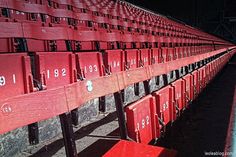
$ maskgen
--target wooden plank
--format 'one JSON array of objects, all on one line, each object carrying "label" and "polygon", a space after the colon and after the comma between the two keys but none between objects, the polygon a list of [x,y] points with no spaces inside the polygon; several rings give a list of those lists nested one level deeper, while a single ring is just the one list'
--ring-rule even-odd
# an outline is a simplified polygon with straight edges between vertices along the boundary
[{"label": "wooden plank", "polygon": [[50,90],[34,93],[32,93],[9,99],[0,102],[0,110],[1,108],[0,117],[0,134],[2,134],[9,131],[35,122],[44,120],[58,115],[69,111],[67,105],[67,100],[65,95],[64,88],[60,88],[58,89]]}]

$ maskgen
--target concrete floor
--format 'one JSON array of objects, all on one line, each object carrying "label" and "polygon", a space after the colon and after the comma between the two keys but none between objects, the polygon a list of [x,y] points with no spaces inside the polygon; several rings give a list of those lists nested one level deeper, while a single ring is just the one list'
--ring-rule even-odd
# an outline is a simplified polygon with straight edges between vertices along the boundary
[{"label": "concrete floor", "polygon": [[[74,129],[76,141],[77,150],[79,154],[80,157],[95,157],[100,156],[110,149],[119,139],[118,121],[117,121],[116,117],[116,113],[110,113],[110,114],[106,116],[104,115],[100,115],[100,120],[98,119],[94,120],[94,122],[87,125],[79,129],[75,128]],[[43,144],[39,144],[35,146],[30,146],[26,151],[22,152],[19,156],[22,157],[28,156],[35,157],[62,157],[66,156],[65,153],[65,149],[63,143],[62,135],[60,135],[60,136],[48,142]]]}]

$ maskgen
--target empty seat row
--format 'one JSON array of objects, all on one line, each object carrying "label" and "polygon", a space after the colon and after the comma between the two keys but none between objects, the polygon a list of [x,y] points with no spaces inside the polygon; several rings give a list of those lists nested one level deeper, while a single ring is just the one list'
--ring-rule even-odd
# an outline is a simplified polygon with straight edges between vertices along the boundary
[{"label": "empty seat row", "polygon": [[[115,14],[116,16],[118,11],[119,13],[119,8],[120,9],[125,11],[120,11],[121,12],[120,17],[122,14],[122,12],[130,11],[129,12],[131,13],[127,14],[127,17],[130,17],[133,13],[136,17],[135,12],[139,12],[142,14],[138,14],[136,15],[149,17],[148,19],[152,20],[152,18],[156,17],[156,19],[161,19],[161,21],[160,23],[164,25],[170,25],[167,23],[171,23],[171,25],[175,25],[175,27],[180,26],[182,25],[177,23],[161,17],[156,15],[156,16],[152,14],[147,13],[144,11],[136,8],[132,6],[125,4],[127,3],[119,2],[115,3],[111,1],[101,2],[99,1],[97,2],[98,9],[94,9],[97,7],[92,7],[88,5],[87,4],[85,0],[85,2],[77,3],[73,1],[47,1],[39,0],[41,1],[36,1],[32,0],[34,1],[26,1],[24,2],[29,2],[29,4],[47,4],[45,5],[49,7],[56,8],[67,9],[72,11],[73,9],[73,5],[78,6],[78,8],[83,8],[83,5],[86,9],[88,8],[92,10],[103,10],[105,9],[100,9],[99,6],[105,7],[107,4],[108,8],[104,7],[108,10],[110,6],[109,3],[113,5],[111,6],[117,6],[119,7],[114,7],[115,11],[109,11],[112,13],[117,13]],[[9,5],[8,6],[7,8],[10,8],[10,4],[14,4],[14,5],[12,6],[17,6],[13,3],[18,3],[13,1],[14,2],[9,3],[5,3]],[[145,21],[149,21],[146,19],[144,21],[145,24]],[[96,4],[96,3],[92,3],[92,5]],[[60,7],[61,5],[65,7]],[[189,28],[188,28],[189,30],[191,29]],[[85,5],[82,4],[84,3]],[[3,2],[2,4],[4,4]],[[117,17],[119,17],[118,15]]]},{"label": "empty seat row", "polygon": [[3,99],[40,90],[56,88],[65,85],[75,82],[80,79],[89,79],[101,76],[103,76],[103,73],[101,53],[96,52],[88,53],[90,52],[74,54],[70,52],[53,53],[51,52],[32,52],[29,57],[26,53],[12,54],[1,54],[1,61],[0,63],[1,67],[9,67],[6,69],[2,68],[2,70],[0,70],[1,84],[0,88],[3,93],[0,98]]},{"label": "empty seat row", "polygon": [[[139,23],[135,24],[134,23],[135,20],[131,20],[130,22],[124,21],[120,21],[118,17],[118,19],[111,18],[113,19],[107,19],[104,15],[100,16],[96,16],[92,14],[84,12],[75,13],[70,10],[60,9],[50,9],[51,4],[49,3],[54,3],[54,1],[48,1],[49,5],[41,5],[45,2],[39,1],[41,2],[34,2],[27,3],[15,1],[1,2],[2,11],[2,15],[0,19],[4,21],[19,21],[25,22],[24,21],[44,23],[44,24],[49,23],[53,25],[58,26],[62,26],[66,25],[73,26],[78,26],[80,29],[91,30],[92,28],[99,29],[99,27],[103,29],[108,29],[109,24],[111,29],[118,29],[116,30],[131,32],[132,29],[136,30],[137,33],[153,33],[157,32],[162,35],[164,34],[168,36],[174,36],[188,38],[197,38],[200,32],[195,30],[191,30],[190,28],[186,29],[186,28],[181,30],[189,30],[190,32],[183,31],[178,33],[177,31],[173,31],[169,28],[160,28],[159,27],[158,24],[148,25],[147,26],[141,25],[148,20],[144,20],[139,26]],[[163,27],[166,25],[169,27],[177,23],[173,22],[170,26],[168,23],[164,24],[163,22]],[[161,20],[167,21],[171,23],[171,21],[164,18]],[[67,2],[62,4],[67,5],[71,2]],[[212,40],[209,35],[206,37],[210,40]],[[152,29],[157,25],[158,28]],[[207,35],[203,35],[204,38]],[[114,9],[117,11],[118,8]],[[179,26],[174,26],[177,27]]]},{"label": "empty seat row", "polygon": [[[39,90],[54,88],[72,83],[78,80],[91,79],[118,72],[145,66],[151,64],[158,63],[157,56],[152,55],[150,49],[137,50],[139,49],[131,49],[125,51],[121,50],[117,50],[105,51],[103,54],[99,52],[82,52],[78,53],[66,52],[33,52],[29,53],[29,57],[26,53],[1,54],[1,62],[0,63],[1,67],[10,67],[7,69],[3,69],[0,71],[1,81],[1,89],[5,94],[0,96],[2,99],[14,96]],[[15,88],[18,90],[11,90]]]},{"label": "empty seat row", "polygon": [[[196,40],[187,41],[177,38],[165,38],[157,36],[147,35],[142,35],[127,33],[115,32],[99,31],[89,30],[91,31],[80,30],[76,30],[68,28],[58,27],[53,28],[51,27],[44,27],[32,24],[20,23],[5,22],[1,22],[0,26],[2,30],[0,39],[3,46],[0,48],[0,52],[6,53],[9,52],[48,51],[84,51],[114,49],[119,49],[142,48],[160,48],[163,50],[163,54],[170,54],[172,60],[175,59],[189,56],[207,52],[209,50],[214,50],[215,48],[213,44],[207,46],[203,46],[200,44],[200,40]],[[170,61],[169,57],[166,61]]]},{"label": "empty seat row", "polygon": [[[113,19],[105,19],[105,17],[96,17],[98,16],[93,17],[93,16],[87,13],[79,13],[75,15],[67,11],[68,12],[62,11],[64,10],[52,11],[47,11],[56,14],[53,16],[45,11],[45,9],[41,11],[39,9],[35,9],[33,8],[37,6],[27,5],[22,9],[26,12],[23,12],[15,10],[11,10],[8,8],[2,8],[2,16],[0,17],[1,21],[11,21],[9,22],[15,21],[24,22],[37,23],[41,26],[43,22],[43,25],[56,26],[76,26],[76,29],[89,30],[93,29],[97,30],[101,29],[102,30],[114,30],[131,32],[138,33],[150,34],[165,35],[170,36],[183,37],[187,38],[188,37],[187,33],[177,33],[174,31],[166,30],[159,28],[154,28],[155,25],[141,28],[141,26],[134,25],[133,23],[121,22],[119,20]],[[196,38],[196,36],[192,36],[191,38]],[[28,12],[26,6],[28,6]]]},{"label": "empty seat row", "polygon": [[[72,40],[68,40],[67,36],[63,36],[63,34],[57,35],[52,35],[50,40],[45,38],[45,36],[38,36],[39,39],[19,37],[0,38],[0,41],[5,44],[0,48],[0,53],[22,52],[39,51],[45,51],[52,52],[61,51],[59,52],[72,51],[76,52],[83,51],[99,51],[104,50],[127,49],[141,49],[150,48],[158,49],[162,51],[163,56],[169,56],[169,58],[165,57],[167,61],[174,60],[178,58],[182,58],[200,54],[210,52],[215,50],[213,45],[209,46],[210,51],[202,48],[200,52],[200,46],[182,46],[164,47],[159,45],[159,40],[157,37],[154,42],[148,41],[149,37],[147,37],[145,41],[134,41],[127,39],[122,41],[120,37],[111,39],[114,35],[113,33],[109,33],[105,32],[102,37],[98,32],[85,31],[85,32],[81,32],[81,34],[73,39]],[[104,36],[103,41],[99,41],[99,39]],[[86,37],[87,32],[87,35],[91,34],[90,38]],[[224,46],[220,48],[225,48]]]},{"label": "empty seat row", "polygon": [[[75,19],[82,20],[86,20],[93,22],[100,22],[99,18],[100,19],[107,19],[104,21],[109,21],[109,18],[112,17],[111,20],[118,20],[116,23],[122,22],[117,14],[116,18],[113,16],[105,16],[105,14],[100,13],[96,11],[92,13],[87,13],[87,11],[83,11],[73,12],[72,10],[60,9],[53,9],[49,7],[46,5],[34,4],[30,3],[26,3],[15,1],[11,2],[10,0],[10,3],[2,3],[1,8],[2,6],[2,17],[6,19],[24,20],[35,21],[40,20],[43,22],[45,22],[49,20],[46,18],[51,18],[53,19],[49,21],[55,23],[60,23],[61,20],[66,20],[64,19],[69,18],[70,21]],[[128,23],[132,24],[132,23],[136,22],[133,20],[129,22],[125,21],[123,22],[128,24]],[[80,17],[87,17],[89,18],[84,18],[80,19]],[[139,24],[145,23],[145,19],[144,21]],[[96,20],[98,21],[93,21]]]},{"label": "empty seat row", "polygon": [[127,119],[127,125],[128,133],[129,137],[138,142],[148,144],[152,139],[159,138],[164,131],[165,133],[165,127],[169,124],[177,119],[184,110],[199,94],[214,77],[225,64],[226,64],[230,57],[230,54],[226,54],[222,56],[207,64],[187,75],[173,82],[169,85],[159,90],[154,92],[150,95],[146,96],[143,98],[129,105],[125,108]]},{"label": "empty seat row", "polygon": [[[76,82],[79,80],[90,79],[112,74],[123,71],[144,67],[153,64],[158,64],[161,57],[159,49],[128,49],[126,50],[107,50],[103,53],[97,52],[82,52],[78,53],[66,52],[32,52],[28,54],[24,53],[5,54],[1,54],[1,62],[0,63],[1,67],[10,67],[7,69],[2,68],[0,72],[1,80],[1,89],[5,94],[0,96],[2,99],[39,90],[54,88]],[[209,63],[195,71],[190,75],[186,75],[184,78],[186,83],[177,81],[173,83],[175,91],[184,90],[188,91],[186,98],[189,101],[196,97],[206,86],[206,85],[220,69],[225,61],[225,55],[216,60]],[[176,108],[180,111],[186,104],[182,100],[178,100]],[[180,92],[176,98],[182,97],[183,93]],[[18,90],[11,90],[15,88]]]},{"label": "empty seat row", "polygon": [[186,93],[183,89],[185,80],[179,80],[175,83],[167,86],[155,92],[151,95],[146,96],[140,100],[126,107],[127,123],[128,134],[130,138],[140,143],[144,143],[148,144],[152,139],[160,138],[161,134],[165,129],[166,125],[174,121],[178,116],[186,107],[187,102],[186,101]]},{"label": "empty seat row", "polygon": [[[66,52],[35,52],[29,53],[30,57],[25,53],[1,54],[1,61],[0,63],[2,67],[9,67],[9,69],[3,69],[0,71],[2,83],[1,87],[5,94],[0,97],[5,98],[34,91],[35,89],[33,87],[47,88],[48,89],[57,87],[65,85],[71,83],[78,81],[76,80],[90,79],[114,73],[145,66],[153,64],[158,62],[158,50],[142,49],[141,50],[135,49],[131,49],[126,51],[120,50],[108,50],[103,53],[97,52],[82,52],[78,53]],[[15,87],[19,90],[11,90]],[[31,83],[34,82],[34,85]]]}]

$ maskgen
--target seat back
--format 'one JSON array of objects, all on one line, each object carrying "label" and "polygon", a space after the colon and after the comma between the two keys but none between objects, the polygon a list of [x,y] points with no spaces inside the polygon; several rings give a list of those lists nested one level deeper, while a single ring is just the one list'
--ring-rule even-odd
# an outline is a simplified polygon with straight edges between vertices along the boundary
[{"label": "seat back", "polygon": [[2,100],[6,98],[7,98],[28,93],[29,93],[33,86],[32,83],[31,71],[30,60],[26,53],[20,53],[18,54],[1,54],[0,61],[0,67],[2,67],[0,71],[0,92],[1,90],[0,99]]},{"label": "seat back", "polygon": [[98,52],[82,52],[80,53],[76,53],[76,65],[78,72],[80,78],[83,79],[91,79],[99,77],[104,76],[104,69],[102,57],[102,54]]},{"label": "seat back", "polygon": [[45,85],[47,89],[54,88],[76,82],[76,71],[75,60],[75,56],[73,53],[69,52],[36,52],[35,54],[34,52],[35,60],[35,78],[44,85]]},{"label": "seat back", "polygon": [[126,110],[127,119],[127,123],[128,135],[134,140],[141,143],[149,143],[154,137],[155,139],[155,125],[156,125],[154,121],[155,119],[155,105],[153,99],[154,98],[150,95],[147,96],[130,105],[126,107],[125,112]]}]

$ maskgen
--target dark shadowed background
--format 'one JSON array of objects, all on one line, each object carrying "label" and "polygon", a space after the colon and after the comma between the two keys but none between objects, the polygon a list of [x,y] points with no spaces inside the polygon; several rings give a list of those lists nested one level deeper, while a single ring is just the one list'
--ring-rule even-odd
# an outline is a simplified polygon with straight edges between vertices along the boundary
[{"label": "dark shadowed background", "polygon": [[217,35],[232,42],[236,43],[236,0],[125,0],[131,3],[154,11],[170,17],[175,18],[184,22],[188,24],[199,28],[210,33]]}]

